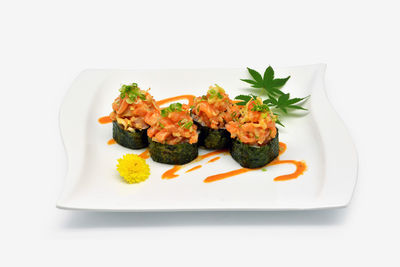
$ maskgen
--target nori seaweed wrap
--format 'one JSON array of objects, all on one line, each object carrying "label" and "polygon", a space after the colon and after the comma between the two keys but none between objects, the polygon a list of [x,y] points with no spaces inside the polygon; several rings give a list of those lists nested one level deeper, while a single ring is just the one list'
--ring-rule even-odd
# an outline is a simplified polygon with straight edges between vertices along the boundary
[{"label": "nori seaweed wrap", "polygon": [[249,168],[258,168],[266,165],[276,158],[279,154],[279,144],[278,131],[275,137],[268,142],[267,144],[259,146],[246,144],[237,139],[232,139],[232,145],[230,151],[232,158],[239,163],[242,167]]},{"label": "nori seaweed wrap", "polygon": [[195,123],[200,131],[198,140],[199,146],[203,146],[207,149],[222,149],[227,148],[230,146],[231,138],[230,134],[227,130],[223,128],[219,129],[213,129],[206,126],[203,126],[199,123],[194,120]]},{"label": "nori seaweed wrap", "polygon": [[149,138],[149,149],[150,155],[153,160],[157,162],[168,164],[179,165],[185,164],[197,158],[198,154],[198,147],[197,143],[189,144],[191,143],[182,143],[174,145],[164,144],[154,141]]},{"label": "nori seaweed wrap", "polygon": [[132,133],[132,131],[125,130],[119,125],[117,121],[113,121],[113,139],[119,144],[125,147],[133,149],[139,149],[144,148],[148,146],[147,129],[142,129],[144,130],[135,129]]}]

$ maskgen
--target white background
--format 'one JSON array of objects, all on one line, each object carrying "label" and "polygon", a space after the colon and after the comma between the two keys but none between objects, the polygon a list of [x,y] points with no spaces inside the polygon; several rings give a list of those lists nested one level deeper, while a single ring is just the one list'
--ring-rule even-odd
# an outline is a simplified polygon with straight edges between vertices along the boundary
[{"label": "white background", "polygon": [[[180,266],[359,266],[369,263],[375,266],[399,266],[398,248],[399,230],[400,179],[398,151],[400,147],[398,126],[399,78],[399,8],[394,1],[213,1],[38,1],[0,1],[0,8],[0,106],[3,123],[1,134],[0,222],[1,266],[8,266]],[[348,126],[359,153],[359,179],[351,205],[345,209],[305,212],[274,212],[122,213],[91,213],[56,210],[55,203],[62,186],[67,164],[58,127],[58,110],[68,88],[79,72],[87,68],[118,68],[122,69],[249,66],[263,64],[286,66],[319,62],[328,63],[327,77],[328,95],[333,105]]]}]

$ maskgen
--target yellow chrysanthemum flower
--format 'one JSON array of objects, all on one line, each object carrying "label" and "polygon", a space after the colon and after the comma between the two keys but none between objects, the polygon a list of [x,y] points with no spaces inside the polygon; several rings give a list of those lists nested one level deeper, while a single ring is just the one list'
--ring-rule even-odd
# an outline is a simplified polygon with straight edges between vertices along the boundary
[{"label": "yellow chrysanthemum flower", "polygon": [[134,183],[138,183],[144,181],[148,178],[150,174],[150,170],[149,166],[145,161],[145,160],[137,155],[133,154],[125,154],[122,158],[118,159],[117,170],[126,182],[130,184]]}]

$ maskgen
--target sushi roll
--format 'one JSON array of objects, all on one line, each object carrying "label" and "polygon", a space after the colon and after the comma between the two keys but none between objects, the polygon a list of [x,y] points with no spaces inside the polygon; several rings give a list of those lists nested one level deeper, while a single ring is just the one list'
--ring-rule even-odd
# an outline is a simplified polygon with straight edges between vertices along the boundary
[{"label": "sushi roll", "polygon": [[237,116],[239,108],[236,106],[225,92],[225,90],[217,85],[210,87],[206,95],[194,98],[194,103],[191,110],[191,115],[194,121],[200,130],[199,139],[199,145],[203,146],[207,149],[221,149],[229,147],[231,138],[230,133],[226,130],[225,125]]},{"label": "sushi roll", "polygon": [[148,146],[147,130],[151,124],[155,122],[160,114],[160,110],[153,98],[148,92],[140,89],[136,83],[133,83],[129,85],[123,85],[120,89],[120,95],[114,101],[112,105],[113,110],[109,116],[113,123],[113,139],[119,144],[125,147],[133,149],[140,149]]},{"label": "sushi roll", "polygon": [[149,138],[149,151],[152,159],[157,162],[169,164],[180,165],[187,163],[195,159],[198,155],[198,138],[197,127],[190,116],[189,106],[181,103],[172,103],[169,107],[161,109],[161,114],[158,119],[158,121],[148,129],[147,134]]},{"label": "sushi roll", "polygon": [[230,132],[232,139],[232,144],[230,150],[231,155],[242,167],[249,168],[258,168],[264,166],[276,158],[279,154],[279,141],[277,129],[275,125],[276,117],[269,109],[267,105],[262,103],[260,98],[252,99],[244,106],[240,110],[239,118],[226,124],[226,129]]}]

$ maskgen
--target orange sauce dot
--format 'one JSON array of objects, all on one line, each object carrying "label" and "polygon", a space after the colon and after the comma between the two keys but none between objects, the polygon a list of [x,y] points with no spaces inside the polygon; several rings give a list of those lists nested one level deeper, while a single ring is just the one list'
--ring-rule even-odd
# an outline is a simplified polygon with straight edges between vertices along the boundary
[{"label": "orange sauce dot", "polygon": [[110,139],[107,143],[109,145],[116,144],[116,141],[114,139]]},{"label": "orange sauce dot", "polygon": [[139,153],[139,157],[144,158],[142,159],[147,159],[151,156],[149,156],[149,151],[147,148],[145,151],[140,154]]},{"label": "orange sauce dot", "polygon": [[109,116],[104,116],[98,119],[98,121],[99,123],[104,124],[111,123],[112,121]]}]

